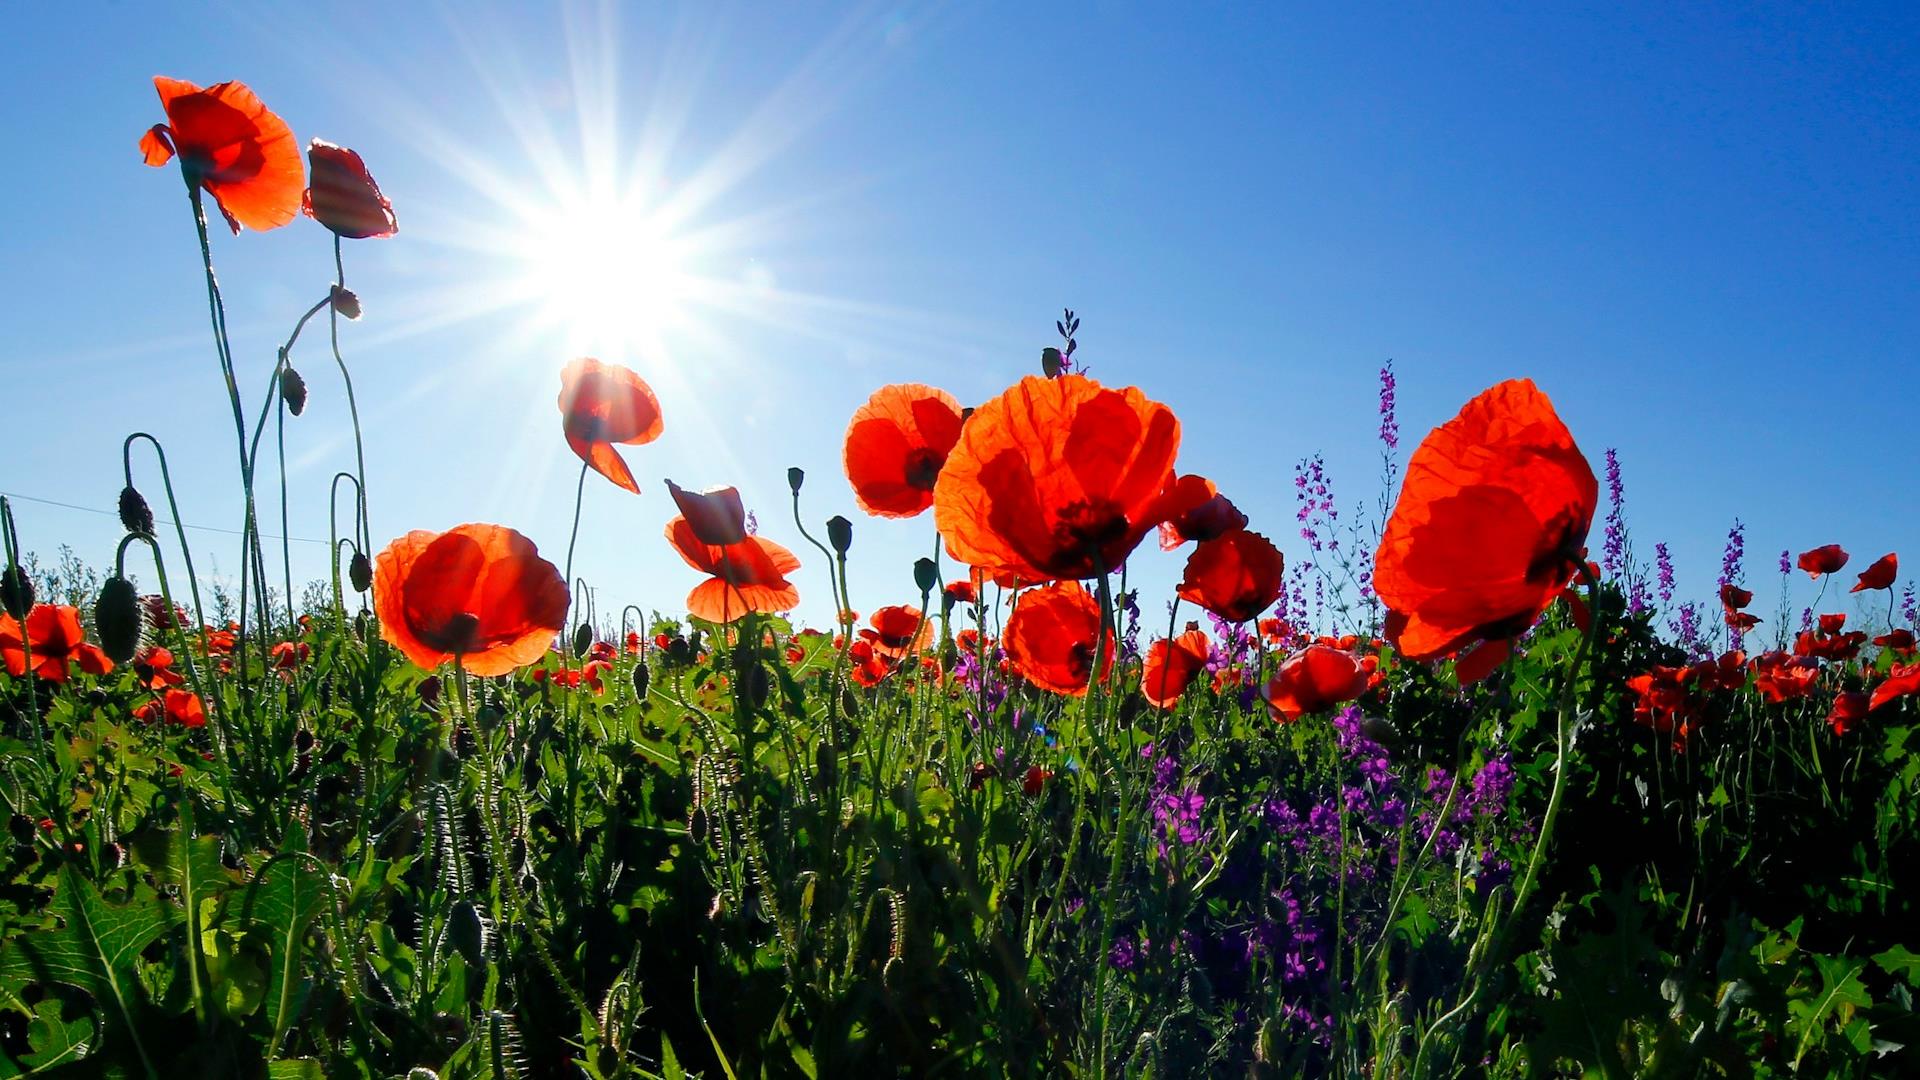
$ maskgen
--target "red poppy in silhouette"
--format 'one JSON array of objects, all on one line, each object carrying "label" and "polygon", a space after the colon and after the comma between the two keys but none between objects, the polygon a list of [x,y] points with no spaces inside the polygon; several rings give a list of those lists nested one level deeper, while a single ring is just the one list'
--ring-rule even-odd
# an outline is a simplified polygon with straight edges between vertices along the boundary
[{"label": "red poppy in silhouette", "polygon": [[1188,559],[1177,594],[1230,622],[1239,623],[1253,618],[1275,602],[1284,586],[1284,557],[1263,535],[1242,529],[1200,542]]},{"label": "red poppy in silhouette", "polygon": [[1747,682],[1746,655],[1743,650],[1731,650],[1720,655],[1717,659],[1700,661],[1688,669],[1689,675],[1703,691],[1732,691],[1742,689]]},{"label": "red poppy in silhouette", "polygon": [[880,388],[856,411],[846,432],[842,462],[860,508],[870,515],[894,518],[915,517],[933,504],[935,483],[962,430],[962,410],[957,400],[945,391],[919,384],[898,384]]},{"label": "red poppy in silhouette", "polygon": [[1889,589],[1897,578],[1898,564],[1897,554],[1891,553],[1883,556],[1858,575],[1857,584],[1849,591],[1854,592],[1869,590]]},{"label": "red poppy in silhouette", "polygon": [[1817,578],[1822,575],[1836,573],[1845,566],[1849,559],[1849,554],[1837,544],[1828,544],[1800,554],[1797,561],[1798,567],[1808,573],[1810,577]]},{"label": "red poppy in silhouette", "polygon": [[978,591],[972,580],[959,580],[947,584],[944,589],[944,603],[948,606],[974,605],[978,598]]},{"label": "red poppy in silhouette", "polygon": [[1046,783],[1055,775],[1052,771],[1045,769],[1038,765],[1033,765],[1026,770],[1022,782],[1022,791],[1026,796],[1033,797],[1040,795],[1043,791]]},{"label": "red poppy in silhouette", "polygon": [[659,402],[650,387],[633,370],[584,357],[569,364],[561,372],[562,386],[558,401],[567,445],[589,466],[622,488],[638,494],[639,486],[613,444],[640,445],[657,439],[664,428]]},{"label": "red poppy in silhouette", "polygon": [[1207,541],[1247,527],[1248,519],[1224,495],[1220,495],[1212,482],[1204,477],[1189,474],[1178,477],[1166,492],[1164,501],[1168,518],[1159,525],[1159,542],[1162,550],[1172,550],[1189,541]]},{"label": "red poppy in silhouette", "polygon": [[[1051,692],[1072,696],[1085,695],[1093,668],[1097,637],[1101,634],[1101,612],[1095,599],[1075,580],[1063,580],[1022,593],[1005,628],[1003,643],[1013,668],[1033,684]],[[1107,631],[1102,649],[1101,679],[1110,673],[1113,653],[1111,632]]]},{"label": "red poppy in silhouette", "polygon": [[1210,653],[1210,641],[1205,633],[1196,628],[1190,628],[1177,637],[1153,642],[1142,664],[1141,691],[1148,702],[1158,708],[1171,709],[1177,704],[1188,686],[1207,663]]},{"label": "red poppy in silhouette", "polygon": [[1359,657],[1348,651],[1323,644],[1313,644],[1295,652],[1284,660],[1266,687],[1265,697],[1275,721],[1290,722],[1305,714],[1322,711],[1334,705],[1359,698],[1376,682],[1377,657]]},{"label": "red poppy in silhouette", "polygon": [[687,598],[689,612],[696,618],[716,624],[729,623],[750,613],[767,614],[789,610],[798,605],[799,591],[785,576],[801,568],[799,560],[785,547],[756,535],[744,535],[738,542],[723,545],[703,542],[688,517],[676,517],[666,525],[665,536],[687,564],[712,577],[694,588]]},{"label": "red poppy in silhouette", "polygon": [[1375,591],[1387,607],[1386,635],[1401,654],[1416,660],[1436,659],[1480,642],[1488,642],[1456,666],[1463,683],[1487,672],[1505,656],[1513,638],[1527,630],[1581,568],[1598,494],[1596,477],[1548,399],[1530,380],[1511,380],[1494,386],[1468,403],[1455,418],[1428,434],[1409,460],[1406,479],[1376,556]]},{"label": "red poppy in silhouette", "polygon": [[302,201],[302,211],[341,237],[355,239],[392,237],[397,231],[397,223],[390,202],[383,194],[357,152],[316,138],[308,148],[310,182]]},{"label": "red poppy in silhouette", "polygon": [[848,648],[847,654],[851,676],[857,684],[869,688],[876,686],[892,672],[893,667],[885,657],[878,654],[871,640],[862,638],[853,642]]},{"label": "red poppy in silhouette", "polygon": [[934,494],[935,523],[953,556],[998,578],[1016,577],[1025,584],[1087,577],[1116,570],[1145,536],[1166,517],[1166,499],[1180,438],[1180,425],[1171,410],[1134,388],[1111,390],[1082,375],[1071,374],[1052,379],[1030,376],[973,412],[937,481]]},{"label": "red poppy in silhouette", "polygon": [[724,546],[740,543],[747,538],[746,513],[742,499],[737,489],[730,486],[718,486],[695,492],[681,487],[670,479],[666,481],[671,496],[696,537],[704,544]]},{"label": "red poppy in silhouette", "polygon": [[1865,718],[1870,709],[1870,696],[1862,691],[1843,691],[1835,695],[1827,720],[1836,736],[1845,736],[1852,730],[1853,726]]},{"label": "red poppy in silhouette", "polygon": [[27,671],[27,651],[31,651],[34,674],[39,679],[55,683],[62,683],[69,677],[69,663],[77,663],[84,673],[100,675],[112,672],[114,664],[99,647],[85,641],[78,609],[67,605],[39,604],[29,610],[26,619],[26,633],[23,639],[20,623],[10,615],[0,614],[0,654],[10,675],[21,678]]},{"label": "red poppy in silhouette", "polygon": [[297,143],[286,123],[266,108],[246,85],[230,81],[203,88],[183,80],[157,76],[154,81],[169,123],[154,125],[139,141],[146,165],[163,166],[178,153],[187,181],[211,193],[233,232],[238,233],[242,227],[263,231],[288,224],[299,211],[306,180]]},{"label": "red poppy in silhouette", "polygon": [[504,674],[542,659],[564,623],[570,596],[557,568],[540,556],[533,542],[512,528],[471,522],[440,533],[417,529],[393,541],[376,559],[373,593],[382,636],[421,668],[430,669],[457,657],[467,671],[484,677]]},{"label": "red poppy in silhouette", "polygon": [[1898,663],[1892,667],[1887,678],[1875,689],[1870,701],[1870,710],[1877,710],[1899,697],[1920,694],[1920,662],[1902,665]]},{"label": "red poppy in silhouette", "polygon": [[1896,628],[1887,633],[1873,638],[1873,643],[1877,646],[1900,652],[1909,652],[1914,650],[1916,646],[1916,640],[1913,632],[1904,628]]},{"label": "red poppy in silhouette", "polygon": [[861,630],[861,637],[871,642],[875,653],[888,658],[900,658],[923,650],[931,639],[931,623],[923,619],[917,607],[905,605],[891,605],[876,610],[870,617],[870,628]]},{"label": "red poppy in silhouette", "polygon": [[1730,583],[1721,586],[1719,596],[1725,610],[1730,613],[1742,609],[1751,604],[1753,597],[1752,592]]}]

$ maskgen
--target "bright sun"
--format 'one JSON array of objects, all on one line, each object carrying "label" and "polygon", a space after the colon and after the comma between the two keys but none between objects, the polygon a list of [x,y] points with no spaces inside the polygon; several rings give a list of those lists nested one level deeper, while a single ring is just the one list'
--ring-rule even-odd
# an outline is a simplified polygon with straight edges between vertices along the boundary
[{"label": "bright sun", "polygon": [[685,247],[647,206],[632,198],[582,199],[527,216],[521,253],[527,293],[540,310],[541,321],[562,332],[575,349],[597,353],[609,359],[658,350],[663,334],[684,320],[695,289]]}]

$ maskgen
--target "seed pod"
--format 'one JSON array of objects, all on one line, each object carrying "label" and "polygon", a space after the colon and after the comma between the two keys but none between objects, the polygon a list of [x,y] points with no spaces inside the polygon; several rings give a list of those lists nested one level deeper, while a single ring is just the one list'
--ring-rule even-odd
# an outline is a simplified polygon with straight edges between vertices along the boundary
[{"label": "seed pod", "polygon": [[334,285],[331,291],[329,300],[334,310],[343,317],[349,320],[358,320],[361,315],[361,304],[356,294],[342,286]]},{"label": "seed pod", "polygon": [[356,551],[349,562],[349,578],[351,586],[356,592],[365,593],[371,588],[373,574],[373,569],[370,561],[364,553]]},{"label": "seed pod", "polygon": [[1041,366],[1044,375],[1050,379],[1060,375],[1064,367],[1064,360],[1063,355],[1059,349],[1054,347],[1045,347],[1041,355]]},{"label": "seed pod", "polygon": [[95,607],[95,627],[103,652],[116,663],[127,663],[138,650],[142,627],[141,606],[135,586],[125,578],[113,577],[105,581]]},{"label": "seed pod", "polygon": [[787,476],[791,493],[797,496],[801,490],[805,477],[804,471],[798,467],[788,467]]},{"label": "seed pod", "polygon": [[130,485],[123,488],[118,503],[119,516],[124,528],[130,533],[149,536],[154,534],[155,520],[147,501],[135,488]]},{"label": "seed pod", "polygon": [[35,604],[35,588],[22,567],[13,564],[0,573],[0,606],[17,620],[24,620]]},{"label": "seed pod", "polygon": [[916,560],[914,567],[914,576],[916,584],[920,589],[924,599],[938,587],[938,568],[931,558],[922,557]]},{"label": "seed pod", "polygon": [[764,666],[756,662],[739,673],[743,694],[750,706],[757,709],[764,705],[769,695],[771,687],[771,678]]},{"label": "seed pod", "polygon": [[650,672],[648,664],[643,660],[635,664],[631,676],[633,689],[637,698],[644,702],[648,696],[650,685]]},{"label": "seed pod", "polygon": [[307,409],[307,380],[300,377],[300,373],[294,370],[292,364],[286,364],[280,368],[280,400],[287,402],[287,411],[297,416]]},{"label": "seed pod", "polygon": [[573,653],[576,658],[584,657],[592,645],[593,637],[593,630],[590,624],[583,622],[576,627],[572,641],[572,647]]},{"label": "seed pod", "polygon": [[852,526],[849,520],[843,516],[836,515],[827,522],[827,531],[831,547],[838,554],[844,556],[850,548],[852,537]]}]

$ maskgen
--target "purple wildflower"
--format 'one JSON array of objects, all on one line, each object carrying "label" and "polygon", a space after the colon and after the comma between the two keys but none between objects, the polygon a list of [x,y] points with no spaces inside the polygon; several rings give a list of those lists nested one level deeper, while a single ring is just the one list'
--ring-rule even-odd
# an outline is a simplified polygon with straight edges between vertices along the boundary
[{"label": "purple wildflower", "polygon": [[1626,537],[1623,508],[1623,483],[1616,448],[1609,447],[1605,451],[1605,471],[1610,508],[1606,520],[1604,535],[1602,565],[1603,574],[1610,578],[1618,576],[1624,562]]},{"label": "purple wildflower", "polygon": [[1379,415],[1380,419],[1379,438],[1389,451],[1397,449],[1399,432],[1396,411],[1396,380],[1392,362],[1390,358],[1379,371]]},{"label": "purple wildflower", "polygon": [[1675,589],[1675,576],[1668,545],[1662,542],[1655,545],[1657,572],[1658,595],[1663,603],[1671,603]]}]

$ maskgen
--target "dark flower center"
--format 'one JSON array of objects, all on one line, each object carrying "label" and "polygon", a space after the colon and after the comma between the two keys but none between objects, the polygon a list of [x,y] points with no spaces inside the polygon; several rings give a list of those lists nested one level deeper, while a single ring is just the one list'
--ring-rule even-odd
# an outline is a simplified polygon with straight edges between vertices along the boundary
[{"label": "dark flower center", "polygon": [[919,490],[932,491],[944,463],[944,457],[927,448],[919,448],[910,452],[905,463],[905,480],[908,485]]},{"label": "dark flower center", "polygon": [[1077,552],[1100,551],[1125,537],[1129,529],[1129,522],[1121,508],[1110,500],[1095,498],[1069,504],[1061,510],[1054,529],[1055,541],[1061,548]]},{"label": "dark flower center", "polygon": [[440,652],[458,655],[474,652],[478,642],[479,618],[475,613],[463,611],[448,618],[444,624],[420,633],[422,642]]}]

